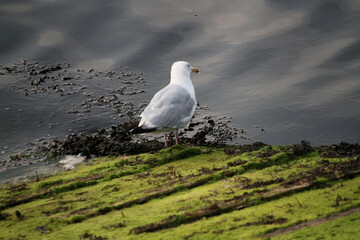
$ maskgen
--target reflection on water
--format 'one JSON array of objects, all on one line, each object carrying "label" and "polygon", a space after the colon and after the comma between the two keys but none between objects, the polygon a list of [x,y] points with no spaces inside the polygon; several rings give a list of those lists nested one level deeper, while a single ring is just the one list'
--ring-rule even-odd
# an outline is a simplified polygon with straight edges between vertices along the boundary
[{"label": "reflection on water", "polygon": [[31,7],[31,6],[23,4],[4,4],[1,6],[1,10],[8,12],[15,13],[22,13],[28,11]]},{"label": "reflection on water", "polygon": [[[210,107],[212,114],[233,116],[233,125],[247,129],[250,138],[273,144],[295,143],[305,139],[316,145],[347,141],[358,142],[360,129],[360,80],[360,4],[358,0],[326,1],[266,1],[262,0],[229,2],[200,0],[194,1],[105,1],[86,0],[73,2],[61,1],[32,1],[15,3],[5,0],[0,5],[2,20],[0,24],[0,41],[0,63],[8,63],[15,60],[28,59],[51,63],[66,61],[78,68],[104,70],[120,65],[144,72],[149,85],[141,100],[149,100],[156,91],[168,83],[170,65],[177,60],[186,60],[203,70],[193,79],[199,102]],[[6,139],[15,134],[15,139],[26,136],[30,142],[34,132],[37,137],[42,134],[39,129],[25,126],[38,124],[32,110],[37,100],[43,113],[52,111],[54,107],[45,100],[27,99],[14,93],[6,93],[10,87],[1,83],[0,90],[4,94],[0,99],[0,115],[10,121],[14,114],[4,108],[21,108],[27,110],[22,115],[24,124],[14,126],[23,131],[15,133],[7,130],[15,128],[1,125],[0,137],[2,146],[8,146]],[[103,127],[105,116],[97,116],[93,120],[94,128]],[[1,82],[10,81],[0,76]]]},{"label": "reflection on water", "polygon": [[100,59],[98,58],[94,60],[90,60],[79,62],[76,65],[77,68],[82,69],[90,70],[91,69],[96,69],[100,71],[102,71],[112,68],[110,67],[114,65],[114,59],[110,58]]},{"label": "reflection on water", "polygon": [[64,42],[64,38],[61,32],[54,30],[50,30],[46,31],[40,35],[40,38],[37,44],[40,46],[50,46],[62,44]]}]

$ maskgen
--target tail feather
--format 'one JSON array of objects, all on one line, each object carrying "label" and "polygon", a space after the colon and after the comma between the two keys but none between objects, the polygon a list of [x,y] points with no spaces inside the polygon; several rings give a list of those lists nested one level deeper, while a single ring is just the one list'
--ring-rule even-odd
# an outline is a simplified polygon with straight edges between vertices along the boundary
[{"label": "tail feather", "polygon": [[129,132],[132,134],[137,134],[151,132],[156,131],[156,128],[148,128],[146,129],[141,127],[143,126],[137,126],[139,127],[136,127]]}]

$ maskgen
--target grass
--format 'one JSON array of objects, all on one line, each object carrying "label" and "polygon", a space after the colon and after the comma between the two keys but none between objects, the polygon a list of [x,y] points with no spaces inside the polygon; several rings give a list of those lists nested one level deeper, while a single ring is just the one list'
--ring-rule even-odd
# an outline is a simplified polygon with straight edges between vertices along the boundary
[{"label": "grass", "polygon": [[322,224],[310,227],[304,228],[300,230],[290,234],[285,234],[277,236],[271,239],[305,239],[303,238],[310,239],[346,239],[351,240],[351,239],[355,240],[360,238],[360,229],[353,226],[360,226],[360,213],[355,213],[345,217],[326,222]]},{"label": "grass", "polygon": [[357,212],[344,216],[327,220],[318,225],[312,224],[293,231],[281,233],[278,229],[284,229],[325,218],[341,212],[351,211],[360,206],[360,157],[325,158],[318,153],[317,148],[303,154],[294,154],[289,147],[275,146],[267,146],[257,151],[229,153],[229,149],[214,149],[203,147],[176,146],[151,154],[141,154],[133,156],[99,158],[79,165],[76,169],[41,179],[19,184],[0,186],[0,239],[247,239],[358,239],[360,218]]}]

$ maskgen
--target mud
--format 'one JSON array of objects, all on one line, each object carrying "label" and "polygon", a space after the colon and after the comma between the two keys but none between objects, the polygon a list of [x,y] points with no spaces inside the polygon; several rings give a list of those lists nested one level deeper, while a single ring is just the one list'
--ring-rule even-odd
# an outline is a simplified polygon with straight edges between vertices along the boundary
[{"label": "mud", "polygon": [[37,194],[35,195],[25,196],[21,196],[18,198],[11,199],[4,202],[4,205],[0,206],[0,210],[1,210],[15,206],[25,203],[27,203],[34,200],[44,197],[44,195],[42,194]]},{"label": "mud", "polygon": [[[41,161],[47,157],[46,150],[55,148],[62,143],[68,142],[68,147],[75,147],[70,150],[65,148],[66,152],[82,152],[86,155],[92,154],[88,150],[96,139],[92,135],[96,133],[97,128],[102,131],[101,125],[107,129],[114,123],[121,123],[132,119],[140,113],[145,106],[137,100],[130,100],[129,96],[143,93],[146,82],[142,72],[131,71],[121,66],[115,67],[110,71],[103,72],[92,69],[88,71],[74,67],[70,64],[65,62],[52,64],[46,64],[28,60],[24,60],[20,62],[12,62],[0,66],[0,72],[3,78],[9,81],[5,104],[6,108],[0,110],[4,117],[1,122],[6,126],[16,126],[9,139],[4,134],[0,144],[7,146],[1,152],[4,160],[0,161],[0,171],[15,167],[33,164]],[[64,136],[69,133],[73,135],[80,135],[76,140]],[[11,155],[16,149],[23,149],[21,153]],[[82,141],[81,146],[71,143],[77,140]],[[103,149],[96,149],[95,154],[107,151]],[[85,146],[84,141],[88,141],[90,146]],[[107,152],[115,152],[113,148]],[[35,146],[40,146],[36,151]],[[19,129],[26,129],[20,132]],[[13,140],[18,138],[19,141]],[[82,132],[84,136],[80,136]]]},{"label": "mud", "polygon": [[257,226],[261,225],[276,224],[282,224],[287,222],[287,219],[285,218],[279,217],[281,218],[277,218],[273,215],[267,215],[259,219],[259,221],[253,222],[249,222],[239,226],[242,226],[240,227]]},{"label": "mud", "polygon": [[[162,148],[162,143],[154,137],[145,137],[131,136],[129,130],[137,125],[141,111],[146,107],[148,101],[141,100],[129,96],[145,93],[146,83],[144,73],[132,71],[125,67],[119,66],[105,72],[93,69],[87,70],[73,67],[72,64],[66,62],[50,64],[46,64],[30,60],[24,60],[0,65],[0,73],[14,83],[10,83],[9,90],[19,98],[12,100],[20,103],[26,111],[22,109],[18,109],[16,124],[19,130],[26,121],[32,127],[39,126],[30,130],[27,126],[27,131],[35,131],[34,135],[47,135],[21,145],[38,146],[37,149],[28,147],[23,152],[11,155],[8,159],[0,162],[0,171],[20,166],[30,165],[45,160],[59,159],[56,156],[82,154],[88,158],[94,156],[134,154],[157,151]],[[190,145],[215,146],[224,146],[224,144],[244,135],[246,130],[230,127],[231,117],[220,117],[215,120],[208,115],[208,107],[198,105],[194,117],[188,127],[180,132],[180,143]],[[38,108],[31,110],[35,107],[28,103],[28,99],[37,100],[37,104],[43,105],[45,110],[35,117],[28,112],[38,112]],[[3,109],[7,117],[4,124],[8,124],[14,110],[9,101],[6,106],[11,106]],[[174,144],[174,134],[170,134],[170,144]],[[109,126],[110,122],[118,122],[123,124]],[[98,127],[103,121],[107,123],[102,127]],[[1,144],[7,144],[5,138]],[[96,125],[90,127],[89,122]],[[5,147],[11,152],[11,148]],[[3,155],[8,151],[2,151]],[[67,131],[71,134],[66,136]]]},{"label": "mud", "polygon": [[281,184],[284,186],[287,186],[304,182],[315,182],[315,185],[321,186],[322,182],[316,182],[317,178],[323,177],[332,180],[337,179],[343,176],[351,177],[359,174],[360,170],[360,160],[351,160],[349,161],[341,162],[337,163],[333,163],[325,162],[324,165],[296,174],[290,175],[288,180]]},{"label": "mud", "polygon": [[[233,226],[227,229],[223,229],[214,231],[211,233],[217,234],[221,234],[226,231],[232,231],[241,228],[246,227],[257,226],[275,224],[282,224],[287,222],[287,219],[285,218],[279,217],[281,218],[277,218],[273,215],[267,215],[265,216],[260,218],[258,221],[254,222],[248,222],[244,224]],[[233,220],[236,221],[240,221],[238,220]],[[241,220],[243,220],[242,218]]]},{"label": "mud", "polygon": [[124,222],[120,222],[120,223],[108,225],[107,226],[103,226],[103,228],[108,229],[114,229],[126,227],[126,224]]},{"label": "mud", "polygon": [[69,210],[69,207],[67,206],[60,206],[52,210],[46,211],[41,212],[47,216],[50,216],[54,214],[61,213],[59,212],[64,212]]},{"label": "mud", "polygon": [[248,162],[246,160],[242,160],[238,159],[236,160],[235,160],[231,162],[227,163],[228,168],[229,167],[232,167],[245,164]]},{"label": "mud", "polygon": [[[63,140],[55,140],[47,146],[38,147],[32,154],[28,155],[20,154],[11,156],[12,161],[21,161],[31,157],[45,155],[49,158],[66,155],[75,155],[82,154],[88,158],[93,157],[113,155],[116,156],[127,154],[135,154],[151,152],[155,152],[165,147],[163,143],[155,139],[150,140],[147,138],[136,139],[129,131],[139,123],[136,121],[130,121],[112,127],[108,131],[103,128],[92,134],[72,134]],[[202,138],[200,145],[211,146],[221,146],[227,137],[226,133],[222,136],[225,138],[218,137],[208,141],[203,140],[207,137],[211,137],[214,132],[206,126],[200,130]],[[194,143],[199,143],[197,138],[180,137],[180,142],[189,145],[194,145]]]},{"label": "mud", "polygon": [[242,188],[247,189],[257,188],[265,186],[279,183],[283,183],[285,180],[284,178],[280,177],[278,178],[266,181],[257,181],[253,183],[249,183],[249,180],[245,181],[242,182]]},{"label": "mud", "polygon": [[[112,155],[112,156],[129,155],[152,152],[156,152],[164,148],[164,143],[156,139],[152,139],[144,136],[140,137],[131,134],[129,131],[138,125],[138,121],[131,117],[132,120],[123,123],[112,127],[108,130],[103,128],[99,129],[94,133],[86,134],[71,134],[62,140],[53,140],[46,146],[40,146],[30,153],[24,155],[23,153],[10,156],[10,161],[7,162],[8,166],[13,166],[14,162],[20,165],[24,165],[45,159],[58,159],[62,156],[67,155],[76,155],[81,154],[87,158]],[[179,140],[181,144],[202,146],[221,147],[225,146],[225,142],[234,138],[237,134],[237,129],[230,127],[222,122],[209,121],[211,124],[201,122],[197,122],[198,129],[194,130],[194,135],[190,137],[184,133],[189,130],[181,131]],[[255,148],[259,144],[254,144],[249,147],[244,147],[248,152]],[[175,144],[170,135],[170,144]],[[151,164],[150,159],[146,164]]]},{"label": "mud", "polygon": [[75,210],[70,212],[70,213],[65,215],[64,217],[69,217],[73,215],[83,215],[89,212],[87,211],[95,208],[95,206],[88,206],[90,207],[86,207],[78,209]]},{"label": "mud", "polygon": [[208,233],[208,231],[196,231],[191,234],[183,237],[183,240],[187,240],[190,239],[198,234],[201,234]]},{"label": "mud", "polygon": [[30,188],[27,188],[27,184],[25,183],[18,183],[20,184],[11,185],[6,189],[10,191],[8,192],[9,194],[12,193],[19,192]]},{"label": "mud", "polygon": [[[144,90],[138,88],[139,84],[143,84],[146,83],[142,73],[133,72],[121,67],[117,67],[110,71],[105,72],[97,71],[93,69],[86,71],[82,69],[72,67],[70,63],[62,62],[64,63],[47,64],[39,63],[38,61],[24,60],[21,62],[16,62],[3,65],[0,69],[2,71],[2,75],[9,75],[15,77],[27,78],[27,81],[21,81],[24,83],[10,88],[18,90],[26,96],[37,94],[45,93],[49,94],[53,93],[62,96],[78,94],[82,94],[87,97],[94,96],[96,94],[85,91],[88,87],[84,79],[89,79],[106,77],[120,80],[123,86],[117,89],[113,90],[113,93],[118,93],[121,95],[132,95],[144,92]],[[111,103],[116,104],[115,100],[120,100],[114,95],[110,96],[100,95],[97,100],[98,103]],[[84,102],[88,103],[95,102],[93,98],[89,98]],[[83,103],[84,108],[88,107]]]}]

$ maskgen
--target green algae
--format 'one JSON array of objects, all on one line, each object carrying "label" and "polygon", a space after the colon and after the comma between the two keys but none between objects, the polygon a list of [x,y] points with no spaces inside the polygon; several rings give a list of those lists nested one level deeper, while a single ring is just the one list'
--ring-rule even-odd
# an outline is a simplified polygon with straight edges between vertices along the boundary
[{"label": "green algae", "polygon": [[[358,207],[360,203],[360,179],[359,175],[360,167],[359,158],[323,158],[315,148],[302,154],[291,152],[291,147],[275,146],[263,146],[253,151],[230,151],[226,149],[214,149],[203,147],[188,147],[179,145],[151,154],[143,154],[132,156],[99,158],[82,164],[75,169],[44,178],[38,182],[30,181],[22,185],[9,185],[0,187],[0,202],[2,210],[0,216],[0,239],[76,239],[94,236],[105,239],[254,239],[276,230]],[[350,214],[344,221],[347,229],[355,228],[358,221],[352,219]],[[304,229],[283,235],[290,239],[294,236],[301,238]],[[329,237],[326,231],[320,231],[325,239]],[[21,217],[17,217],[17,210]]]},{"label": "green algae", "polygon": [[289,233],[281,234],[270,239],[285,239],[283,240],[290,239],[340,239],[355,240],[360,238],[360,228],[355,226],[360,226],[360,213],[355,213],[348,216],[341,217],[341,218],[325,222],[319,225],[311,226]]}]

